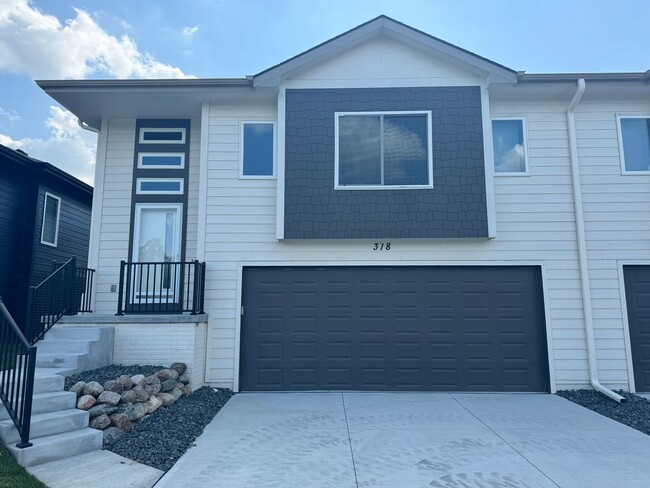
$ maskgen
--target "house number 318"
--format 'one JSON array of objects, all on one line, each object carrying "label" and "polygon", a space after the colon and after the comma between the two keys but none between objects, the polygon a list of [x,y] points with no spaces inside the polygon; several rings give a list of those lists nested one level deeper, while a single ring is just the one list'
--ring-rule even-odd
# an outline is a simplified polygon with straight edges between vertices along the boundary
[{"label": "house number 318", "polygon": [[391,243],[389,242],[383,243],[379,243],[375,242],[372,249],[375,251],[390,250],[391,248]]}]

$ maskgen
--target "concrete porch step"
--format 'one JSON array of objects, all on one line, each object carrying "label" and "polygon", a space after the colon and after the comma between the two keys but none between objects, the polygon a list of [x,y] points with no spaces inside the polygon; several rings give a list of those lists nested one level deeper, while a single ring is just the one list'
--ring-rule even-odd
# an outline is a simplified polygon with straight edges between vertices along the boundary
[{"label": "concrete porch step", "polygon": [[56,368],[67,367],[79,370],[84,362],[88,357],[88,353],[60,352],[49,352],[41,353],[41,351],[37,351],[36,360],[36,366],[43,368]]},{"label": "concrete porch step", "polygon": [[[50,368],[45,369],[37,368],[35,373],[33,394],[52,392],[58,392],[63,390],[65,379],[63,375],[50,373]],[[14,383],[13,381],[8,381],[8,388],[11,389]]]},{"label": "concrete porch step", "polygon": [[[33,439],[51,435],[59,434],[71,431],[82,429],[88,426],[89,416],[87,411],[74,409],[50,412],[32,415],[30,431],[30,438]],[[7,444],[15,443],[19,442],[20,438],[18,431],[11,420],[0,421],[0,438]]]},{"label": "concrete porch step", "polygon": [[[33,446],[27,448],[21,449],[16,448],[14,444],[7,447],[16,461],[21,465],[26,467],[33,466],[60,459],[67,458],[102,448],[103,436],[102,431],[86,427],[86,428],[49,436],[31,439]],[[116,484],[120,484],[116,479]]]},{"label": "concrete porch step", "polygon": [[87,340],[61,339],[51,339],[47,337],[37,344],[39,354],[50,353],[88,353],[90,349],[90,342]]},{"label": "concrete porch step", "polygon": [[[32,411],[32,415],[74,408],[76,407],[76,394],[71,392],[62,391],[52,392],[33,394]],[[0,421],[6,420],[10,419],[9,415],[3,405],[0,409]]]},{"label": "concrete porch step", "polygon": [[44,340],[74,340],[97,341],[109,336],[112,336],[113,332],[113,327],[89,327],[67,326],[61,326],[58,324],[47,332]]}]

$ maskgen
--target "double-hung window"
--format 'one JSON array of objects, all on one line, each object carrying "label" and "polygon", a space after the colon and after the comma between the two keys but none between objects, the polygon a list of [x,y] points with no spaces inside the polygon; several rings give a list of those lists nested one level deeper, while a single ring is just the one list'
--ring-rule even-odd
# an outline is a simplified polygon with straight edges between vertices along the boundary
[{"label": "double-hung window", "polygon": [[525,175],[529,174],[525,132],[525,120],[522,118],[497,118],[492,120],[493,147],[494,155],[494,170],[496,174],[507,175]]},{"label": "double-hung window", "polygon": [[650,173],[650,116],[618,116],[619,134],[619,143],[622,168],[623,174],[627,174]]},{"label": "double-hung window", "polygon": [[41,235],[41,243],[47,245],[57,247],[60,213],[61,199],[58,197],[46,192],[45,194],[43,212]]},{"label": "double-hung window", "polygon": [[432,171],[431,113],[424,111],[412,111],[410,112],[341,112],[335,114],[335,189],[433,188]]}]

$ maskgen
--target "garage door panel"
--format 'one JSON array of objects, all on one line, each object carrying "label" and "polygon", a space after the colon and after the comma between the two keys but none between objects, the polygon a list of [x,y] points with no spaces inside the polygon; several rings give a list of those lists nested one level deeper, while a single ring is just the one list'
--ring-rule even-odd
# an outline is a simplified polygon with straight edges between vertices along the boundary
[{"label": "garage door panel", "polygon": [[[255,267],[244,269],[244,316],[242,321],[241,386],[242,390],[326,390],[521,391],[548,391],[548,373],[540,268],[482,267]],[[267,293],[265,302],[258,300],[259,295]],[[282,355],[278,344],[279,339],[284,343]]]},{"label": "garage door panel", "polygon": [[650,266],[624,266],[624,275],[627,305],[627,311],[636,390],[640,392],[650,392]]}]

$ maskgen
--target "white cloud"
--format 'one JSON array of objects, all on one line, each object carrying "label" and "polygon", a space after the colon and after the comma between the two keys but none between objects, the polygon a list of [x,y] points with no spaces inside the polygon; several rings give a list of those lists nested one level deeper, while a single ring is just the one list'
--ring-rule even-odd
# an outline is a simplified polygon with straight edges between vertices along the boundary
[{"label": "white cloud", "polygon": [[0,107],[0,116],[6,118],[12,123],[22,120],[22,118],[13,110],[8,111]]},{"label": "white cloud", "polygon": [[196,33],[199,29],[199,27],[197,26],[190,27],[186,26],[187,27],[183,27],[182,32],[183,35],[189,37],[190,37]]},{"label": "white cloud", "polygon": [[45,14],[31,5],[28,0],[1,0],[0,5],[0,70],[26,74],[35,78],[85,78],[94,74],[120,78],[181,78],[188,77],[179,68],[157,61],[148,53],[140,51],[133,40],[127,34],[118,39],[104,31],[86,11],[75,8],[76,16],[63,24],[54,16]]},{"label": "white cloud", "polygon": [[46,120],[45,124],[52,134],[48,139],[38,139],[26,138],[14,140],[8,136],[0,134],[0,144],[15,149],[20,149],[28,153],[30,157],[48,162],[87,183],[92,185],[94,178],[95,151],[97,136],[93,133],[80,128],[76,118],[73,114],[56,106],[50,106],[50,117]]}]

